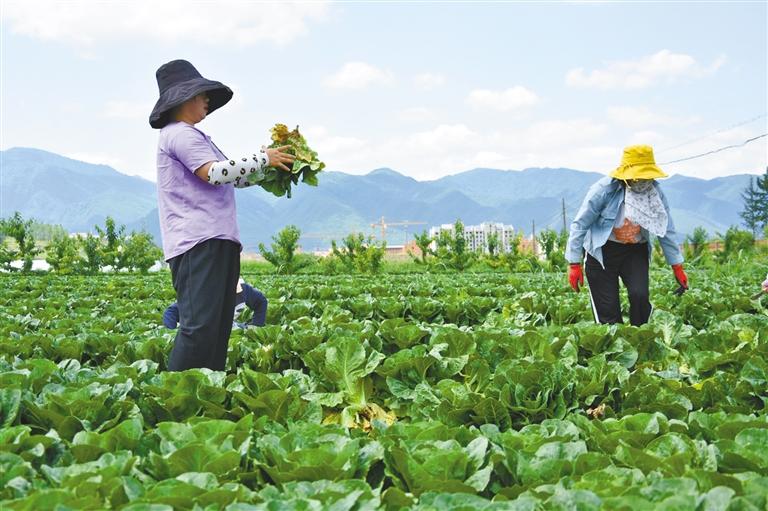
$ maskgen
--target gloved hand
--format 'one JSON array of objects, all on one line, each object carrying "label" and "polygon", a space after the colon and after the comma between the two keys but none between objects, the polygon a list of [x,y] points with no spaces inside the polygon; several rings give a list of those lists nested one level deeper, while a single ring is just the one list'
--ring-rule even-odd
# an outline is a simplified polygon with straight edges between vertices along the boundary
[{"label": "gloved hand", "polygon": [[764,292],[768,292],[768,275],[766,275],[766,279],[762,284],[762,289]]},{"label": "gloved hand", "polygon": [[674,275],[677,281],[683,288],[688,289],[688,279],[682,264],[676,264],[671,266],[674,272]]},{"label": "gloved hand", "polygon": [[579,263],[571,263],[569,269],[569,281],[570,285],[576,292],[580,292],[580,286],[584,286],[584,277],[581,264]]}]

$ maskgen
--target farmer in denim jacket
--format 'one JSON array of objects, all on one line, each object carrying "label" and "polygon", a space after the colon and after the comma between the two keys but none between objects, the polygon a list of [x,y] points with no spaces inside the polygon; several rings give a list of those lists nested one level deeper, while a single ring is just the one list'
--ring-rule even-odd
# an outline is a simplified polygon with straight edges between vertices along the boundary
[{"label": "farmer in denim jacket", "polygon": [[[249,285],[240,277],[236,290],[236,294],[234,316],[235,319],[243,312],[246,307],[252,310],[253,315],[249,325],[259,327],[264,326],[265,322],[268,304],[268,300],[261,291]],[[176,329],[179,322],[179,310],[178,305],[175,301],[165,311],[163,315],[163,323],[166,328],[171,329]],[[233,326],[244,330],[249,324],[244,323],[234,322]]]},{"label": "farmer in denim jacket", "polygon": [[170,267],[173,285],[176,293],[180,324],[168,362],[168,370],[173,371],[204,367],[214,370],[225,370],[228,344],[233,322],[236,299],[235,291],[240,271],[240,243],[236,215],[234,188],[247,187],[263,178],[267,165],[286,171],[295,157],[286,153],[287,145],[229,159],[197,125],[209,115],[229,102],[233,95],[232,90],[220,82],[206,79],[187,60],[174,60],[163,65],[155,72],[160,95],[149,117],[150,127],[160,130],[157,151],[157,174],[158,208],[164,256]]},{"label": "farmer in denim jacket", "polygon": [[656,180],[667,176],[655,163],[652,147],[645,145],[625,147],[620,166],[608,176],[601,179],[590,188],[571,226],[565,256],[570,264],[569,283],[576,292],[583,283],[582,256],[586,252],[585,268],[595,320],[601,323],[622,323],[619,294],[619,277],[627,288],[630,306],[630,321],[632,325],[641,325],[649,320],[652,310],[649,298],[649,263],[652,251],[652,235],[658,238],[666,260],[671,266],[682,293],[688,286],[688,280],[683,268],[683,259],[667,201]]}]

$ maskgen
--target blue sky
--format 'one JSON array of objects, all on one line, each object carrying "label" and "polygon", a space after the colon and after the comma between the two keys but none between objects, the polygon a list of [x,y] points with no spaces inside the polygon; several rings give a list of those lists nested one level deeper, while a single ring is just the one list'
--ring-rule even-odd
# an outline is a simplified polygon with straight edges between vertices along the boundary
[{"label": "blue sky", "polygon": [[[2,42],[0,150],[16,146],[41,148],[154,180],[157,133],[146,120],[158,95],[154,72],[165,61],[183,57],[194,63],[204,76],[224,82],[236,91],[232,102],[199,124],[230,157],[253,151],[266,142],[273,123],[298,124],[329,169],[362,174],[383,165],[418,179],[431,179],[477,167],[512,169],[545,166],[607,172],[617,165],[624,145],[651,143],[661,163],[739,143],[768,131],[767,2],[431,3],[261,3],[242,1],[3,1],[0,5]],[[762,173],[768,163],[767,137],[740,148],[664,167],[666,171],[707,178],[738,173]]]}]

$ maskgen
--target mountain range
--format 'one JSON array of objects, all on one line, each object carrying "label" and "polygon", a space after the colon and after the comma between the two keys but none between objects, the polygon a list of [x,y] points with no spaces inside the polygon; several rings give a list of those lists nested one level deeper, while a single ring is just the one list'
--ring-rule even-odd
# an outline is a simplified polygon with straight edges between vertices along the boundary
[{"label": "mountain range", "polygon": [[[268,243],[274,234],[289,223],[298,226],[304,234],[302,244],[306,250],[328,247],[331,239],[338,239],[349,232],[358,231],[379,236],[381,230],[370,226],[384,216],[386,222],[409,221],[425,223],[386,230],[388,244],[399,244],[415,232],[460,219],[466,224],[503,221],[526,233],[548,227],[559,229],[563,226],[563,202],[566,224],[570,223],[589,187],[604,174],[561,168],[530,168],[523,170],[474,169],[430,181],[419,181],[382,167],[362,176],[333,171],[321,173],[319,187],[297,186],[291,199],[275,197],[257,187],[237,191],[238,222],[245,251],[256,251],[260,242]],[[26,218],[61,225],[70,232],[89,232],[110,216],[130,230],[146,230],[160,240],[155,183],[138,177],[123,174],[108,166],[91,164],[33,148],[13,148],[0,152],[0,217],[7,217],[18,211]],[[678,231],[686,235],[699,225],[712,234],[742,223],[738,213],[742,208],[741,192],[748,186],[751,175],[741,174],[707,180],[677,175],[664,180],[662,186],[667,196]]]}]

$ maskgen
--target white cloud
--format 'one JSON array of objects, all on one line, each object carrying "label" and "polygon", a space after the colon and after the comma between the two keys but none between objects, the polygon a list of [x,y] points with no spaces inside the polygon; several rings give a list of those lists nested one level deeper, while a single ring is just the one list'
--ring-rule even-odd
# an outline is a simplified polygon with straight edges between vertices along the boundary
[{"label": "white cloud", "polygon": [[505,112],[535,105],[539,101],[539,97],[532,91],[522,86],[515,86],[502,91],[496,91],[485,89],[480,89],[472,91],[467,98],[467,103],[476,108],[485,109],[490,109]]},{"label": "white cloud", "polygon": [[124,101],[119,100],[115,101],[109,101],[105,104],[103,115],[108,118],[123,119],[141,119],[148,118],[154,104],[153,102],[143,101]]},{"label": "white cloud", "polygon": [[627,145],[639,145],[637,144],[649,145],[656,147],[666,142],[668,138],[660,133],[650,130],[644,130],[642,131],[638,131],[632,134],[628,141]]},{"label": "white cloud", "polygon": [[445,78],[443,75],[432,73],[422,73],[414,76],[414,83],[417,88],[427,91],[432,90],[441,86],[445,84]]},{"label": "white cloud", "polygon": [[403,121],[410,122],[420,122],[429,120],[434,118],[435,115],[433,111],[425,107],[412,107],[400,111],[398,114],[399,119]]},{"label": "white cloud", "polygon": [[[608,168],[591,166],[597,161],[602,165],[620,157],[621,148],[612,148],[609,158],[605,157],[606,151],[595,153],[588,149],[604,146],[607,126],[587,119],[553,120],[537,123],[518,129],[502,131],[480,131],[462,123],[437,125],[432,129],[376,139],[354,138],[356,145],[348,150],[321,151],[322,138],[308,137],[318,148],[318,152],[330,168],[353,173],[365,173],[377,167],[389,167],[420,180],[432,179],[478,167],[517,169],[533,166],[564,166],[590,170]],[[334,137],[324,133],[330,140]]]},{"label": "white cloud", "polygon": [[503,154],[493,151],[480,151],[473,156],[471,161],[473,167],[494,168],[498,168],[503,167],[505,163],[509,160],[509,157]]},{"label": "white cloud", "polygon": [[337,89],[362,89],[372,84],[389,84],[393,82],[394,78],[392,73],[388,70],[384,70],[364,62],[348,62],[338,71],[324,80],[324,83],[327,87]]},{"label": "white cloud", "polygon": [[707,179],[722,176],[743,173],[760,174],[768,167],[768,140],[764,138],[756,140],[744,146],[729,149],[713,154],[694,159],[676,163],[667,163],[680,159],[701,154],[731,145],[737,146],[761,133],[746,127],[738,128],[714,134],[693,142],[669,149],[662,147],[655,152],[656,159],[665,171],[671,174],[676,173]]},{"label": "white cloud", "polygon": [[566,76],[566,84],[575,87],[597,88],[602,89],[635,89],[646,88],[662,82],[672,82],[681,78],[698,78],[716,72],[725,62],[725,57],[719,57],[710,65],[705,67],[700,64],[691,56],[684,54],[678,54],[665,49],[637,60],[616,61],[607,63],[603,69],[597,69],[586,73],[583,67],[570,70]]},{"label": "white cloud", "polygon": [[681,127],[693,125],[700,122],[700,118],[695,116],[691,117],[677,117],[653,112],[646,107],[619,106],[607,108],[607,115],[608,119],[621,126],[635,129],[656,126],[670,126]]},{"label": "white cloud", "polygon": [[322,155],[321,159],[328,159],[345,158],[345,152],[357,151],[365,147],[366,142],[359,138],[355,137],[332,135],[325,126],[310,126],[305,129],[302,129],[307,139],[311,140],[312,147],[320,155]]},{"label": "white cloud", "polygon": [[4,0],[3,20],[8,21],[13,32],[45,40],[66,42],[86,46],[92,46],[105,41],[118,40],[149,39],[175,43],[193,41],[212,45],[229,46],[233,45],[248,46],[264,41],[277,44],[286,44],[308,33],[308,22],[324,19],[330,11],[329,2],[322,1],[304,2],[249,2],[234,0],[191,2],[183,0],[133,0],[95,1],[73,0]]},{"label": "white cloud", "polygon": [[[244,110],[247,105],[247,94],[240,93],[240,91],[245,91],[249,89],[248,85],[252,85],[246,82],[246,85],[241,85],[240,82],[234,81],[227,79],[226,84],[229,88],[235,92],[231,99],[226,105],[226,110],[228,113],[238,113]],[[153,105],[155,100],[157,99],[153,99]]]},{"label": "white cloud", "polygon": [[[478,167],[506,169],[521,169],[529,167],[564,167],[606,173],[618,166],[624,146],[639,143],[649,143],[655,148],[657,162],[666,162],[732,144],[737,144],[755,135],[755,130],[746,127],[722,133],[670,150],[663,149],[680,142],[662,128],[650,130],[618,131],[610,123],[588,118],[553,119],[521,125],[517,128],[494,129],[484,125],[475,126],[461,122],[438,124],[427,130],[405,130],[390,136],[362,132],[353,128],[349,132],[337,131],[332,126],[314,125],[302,126],[302,132],[329,169],[361,175],[379,167],[388,167],[420,180],[432,179]],[[680,173],[707,179],[737,173],[762,173],[767,165],[768,149],[765,138],[745,146],[691,161],[661,166],[670,174]],[[128,168],[146,168],[146,178],[154,179],[154,161],[147,158],[146,165],[127,165],[119,159],[106,153],[100,154],[76,153],[67,156],[86,161],[107,164],[123,171]],[[236,140],[235,135],[225,136],[221,130],[210,130],[223,140]],[[143,147],[150,147],[154,140],[155,133],[147,133]],[[237,144],[229,141],[226,149],[236,153],[232,146]],[[243,147],[248,151],[253,144],[243,143]]]},{"label": "white cloud", "polygon": [[67,101],[67,102],[59,104],[58,107],[59,112],[64,115],[81,115],[85,109],[84,104],[78,101]]},{"label": "white cloud", "polygon": [[478,140],[481,136],[463,124],[455,124],[453,125],[441,124],[434,129],[413,134],[409,139],[409,145],[415,149],[427,151],[431,149],[441,150],[447,146],[452,146],[458,144],[472,144]]},{"label": "white cloud", "polygon": [[576,148],[600,142],[607,133],[607,125],[595,122],[590,119],[568,119],[566,120],[551,120],[534,123],[529,127],[519,131],[521,148],[525,148],[543,153],[550,152],[554,154],[571,151]]}]

